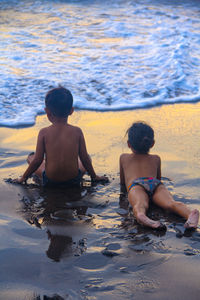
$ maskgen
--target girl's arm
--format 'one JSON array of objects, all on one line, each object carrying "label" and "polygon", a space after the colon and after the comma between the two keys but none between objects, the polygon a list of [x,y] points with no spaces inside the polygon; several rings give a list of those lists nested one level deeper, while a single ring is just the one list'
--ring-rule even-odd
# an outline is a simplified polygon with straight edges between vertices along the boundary
[{"label": "girl's arm", "polygon": [[121,185],[125,185],[125,179],[124,172],[122,164],[122,158],[123,154],[122,156],[121,154],[119,162],[120,168],[120,183]]},{"label": "girl's arm", "polygon": [[159,156],[158,157],[158,162],[157,175],[157,179],[161,180],[161,160]]},{"label": "girl's arm", "polygon": [[24,173],[21,178],[17,179],[17,182],[20,183],[26,182],[26,181],[39,167],[43,161],[44,157],[45,150],[44,139],[44,129],[43,129],[39,132],[38,136],[36,148],[35,156],[31,163],[30,163],[28,167]]},{"label": "girl's arm", "polygon": [[120,157],[119,163],[120,171],[120,188],[121,192],[126,192],[126,188],[125,181],[124,171],[122,161],[122,159],[123,153]]}]

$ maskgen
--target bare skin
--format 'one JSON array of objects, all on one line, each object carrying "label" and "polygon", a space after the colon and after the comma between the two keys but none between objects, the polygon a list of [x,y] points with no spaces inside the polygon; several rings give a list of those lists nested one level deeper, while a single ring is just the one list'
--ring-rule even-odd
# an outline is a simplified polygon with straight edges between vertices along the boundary
[{"label": "bare skin", "polygon": [[[109,180],[104,176],[98,176],[95,172],[90,158],[87,152],[84,136],[80,128],[67,123],[67,118],[60,118],[53,116],[47,107],[46,109],[47,117],[52,124],[48,127],[41,129],[38,135],[38,137],[35,155],[28,159],[29,165],[21,178],[17,179],[17,183],[23,183],[35,172],[40,178],[44,169],[48,178],[56,182],[63,182],[75,178],[78,174],[79,167],[83,168],[84,172],[86,170],[91,177],[92,180],[96,181]],[[70,113],[73,114],[73,108]],[[45,161],[43,160],[45,155]]]},{"label": "bare skin", "polygon": [[184,226],[186,229],[195,228],[197,227],[199,218],[199,211],[196,209],[192,211],[189,216],[187,221],[185,222]]},{"label": "bare skin", "polygon": [[[40,167],[33,173],[38,177],[33,179],[36,181],[37,183],[39,178],[40,182],[42,182],[43,173],[45,170],[45,160],[43,160],[42,165],[41,163]],[[81,172],[82,176],[86,173],[86,169],[84,168],[82,163],[79,157],[78,160],[78,165],[79,169]],[[27,159],[27,163],[30,165],[32,161],[33,161],[35,157],[35,153],[32,153],[28,155]]]},{"label": "bare skin", "polygon": [[[44,159],[40,166],[34,173],[36,175],[41,179],[42,179],[42,175],[45,170],[45,161]],[[83,166],[82,161],[81,163],[80,158],[78,158],[78,165],[79,169],[83,175],[86,173],[86,169]],[[28,155],[27,160],[27,162],[30,166],[30,163],[34,160],[35,156],[35,153],[32,153]]]},{"label": "bare skin", "polygon": [[[131,154],[122,154],[120,157],[120,183],[122,186],[125,185],[127,190],[129,185],[136,179],[142,177],[153,177],[161,180],[161,161],[159,155],[142,154],[136,153],[131,147],[129,143],[128,144],[129,148],[131,148],[132,152]],[[199,213],[197,209],[191,211],[185,204],[174,200],[170,193],[162,183],[156,189],[152,199],[155,204],[163,208],[179,215],[187,220],[185,224],[185,228],[194,228],[198,227]],[[128,195],[128,199],[133,209],[133,212],[138,222],[143,225],[155,229],[159,229],[163,226],[159,221],[155,221],[147,217],[146,213],[149,207],[149,197],[145,191],[143,187],[137,185],[130,189]],[[154,144],[153,142],[152,148]]]}]

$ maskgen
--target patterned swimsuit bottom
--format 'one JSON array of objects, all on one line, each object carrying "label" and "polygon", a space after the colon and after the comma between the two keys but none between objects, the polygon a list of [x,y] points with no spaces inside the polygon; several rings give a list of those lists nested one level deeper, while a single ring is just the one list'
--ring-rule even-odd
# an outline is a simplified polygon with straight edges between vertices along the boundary
[{"label": "patterned swimsuit bottom", "polygon": [[142,177],[134,180],[128,187],[128,192],[133,188],[138,185],[144,188],[145,192],[147,193],[149,197],[152,197],[156,189],[162,182],[159,180],[153,177]]}]

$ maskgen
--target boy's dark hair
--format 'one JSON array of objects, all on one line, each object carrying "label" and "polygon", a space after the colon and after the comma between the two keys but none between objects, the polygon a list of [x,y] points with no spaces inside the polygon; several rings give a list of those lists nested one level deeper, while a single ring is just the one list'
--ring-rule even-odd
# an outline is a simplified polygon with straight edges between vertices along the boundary
[{"label": "boy's dark hair", "polygon": [[137,153],[146,154],[150,151],[149,150],[153,144],[154,140],[154,132],[152,128],[149,125],[142,121],[138,121],[138,122],[133,123],[131,127],[127,130],[128,136],[128,141],[131,146]]},{"label": "boy's dark hair", "polygon": [[70,113],[72,108],[73,102],[73,97],[70,91],[61,86],[57,87],[59,88],[55,88],[49,91],[46,95],[45,100],[45,104],[46,106],[54,116],[59,117],[66,118]]}]

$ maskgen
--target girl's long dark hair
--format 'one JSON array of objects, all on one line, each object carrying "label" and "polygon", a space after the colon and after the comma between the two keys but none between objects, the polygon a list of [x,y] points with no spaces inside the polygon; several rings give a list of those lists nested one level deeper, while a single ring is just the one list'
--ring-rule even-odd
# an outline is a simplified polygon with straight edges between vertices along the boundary
[{"label": "girl's long dark hair", "polygon": [[138,121],[138,122],[133,123],[131,127],[127,130],[128,137],[128,141],[131,146],[137,153],[146,154],[148,153],[150,149],[153,144],[154,140],[154,132],[152,128],[149,125],[142,121]]}]

